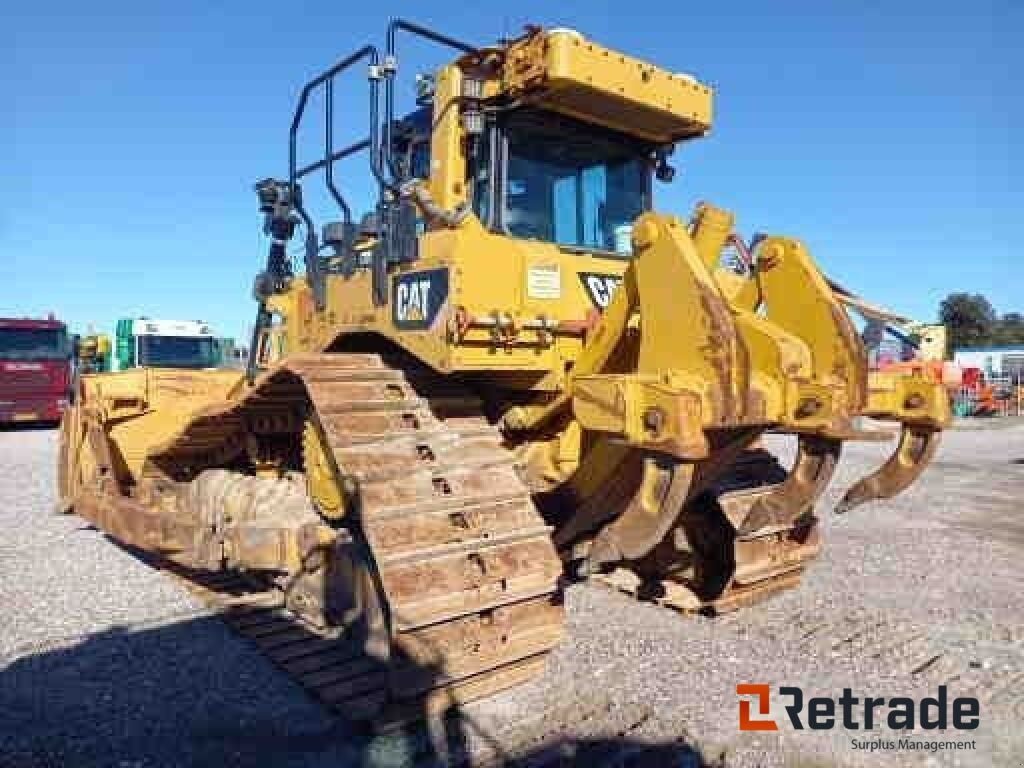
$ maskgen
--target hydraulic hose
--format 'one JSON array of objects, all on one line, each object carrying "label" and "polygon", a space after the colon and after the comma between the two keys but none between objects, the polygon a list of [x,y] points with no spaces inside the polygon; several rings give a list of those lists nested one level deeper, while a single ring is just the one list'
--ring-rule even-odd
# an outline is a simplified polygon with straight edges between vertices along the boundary
[{"label": "hydraulic hose", "polygon": [[439,222],[450,228],[455,228],[461,225],[470,213],[469,206],[462,205],[453,210],[448,210],[439,205],[433,198],[425,184],[421,180],[415,179],[400,186],[400,193],[403,198],[410,199],[416,204],[428,219]]}]

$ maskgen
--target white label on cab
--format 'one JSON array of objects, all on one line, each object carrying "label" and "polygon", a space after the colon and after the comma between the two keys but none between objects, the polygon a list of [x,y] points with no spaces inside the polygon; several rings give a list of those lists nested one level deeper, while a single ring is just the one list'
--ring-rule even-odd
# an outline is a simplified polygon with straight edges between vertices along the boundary
[{"label": "white label on cab", "polygon": [[527,294],[529,298],[540,299],[559,299],[561,295],[561,279],[560,268],[558,264],[549,265],[533,265],[528,269],[527,282]]}]

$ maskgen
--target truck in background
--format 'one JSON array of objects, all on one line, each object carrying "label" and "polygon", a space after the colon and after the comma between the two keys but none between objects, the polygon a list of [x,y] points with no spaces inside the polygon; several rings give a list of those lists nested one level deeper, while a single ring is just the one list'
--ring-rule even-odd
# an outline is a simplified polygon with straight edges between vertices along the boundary
[{"label": "truck in background", "polygon": [[112,343],[109,335],[102,333],[95,333],[90,329],[89,333],[75,338],[74,349],[75,362],[78,374],[87,374],[107,372],[111,370],[112,358]]},{"label": "truck in background", "polygon": [[248,352],[247,348],[237,346],[234,338],[228,337],[223,337],[218,340],[220,348],[220,366],[224,368],[243,369],[247,366]]},{"label": "truck in background", "polygon": [[20,422],[57,422],[68,404],[71,387],[72,347],[65,324],[51,315],[46,319],[0,318],[0,424]]},{"label": "truck in background", "polygon": [[200,369],[222,367],[222,340],[215,335],[208,323],[198,321],[164,320],[138,317],[118,319],[115,331],[115,346],[112,367],[114,371],[141,367],[178,368]]}]

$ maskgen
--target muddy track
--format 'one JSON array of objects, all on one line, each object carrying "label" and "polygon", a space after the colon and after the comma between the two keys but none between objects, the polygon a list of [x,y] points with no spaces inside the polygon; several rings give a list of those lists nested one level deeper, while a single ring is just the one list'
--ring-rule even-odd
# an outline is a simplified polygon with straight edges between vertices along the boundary
[{"label": "muddy track", "polygon": [[[546,526],[514,468],[512,453],[504,447],[500,434],[483,416],[481,402],[453,384],[426,371],[402,372],[386,366],[377,355],[361,356],[324,356],[303,377],[338,470],[357,491],[352,534],[368,545],[389,616],[393,648],[386,688],[398,699],[461,700],[483,696],[518,683],[540,672],[544,657],[561,637],[562,611],[556,592],[561,566]],[[359,364],[357,377],[346,365]]]},{"label": "muddy track", "polygon": [[285,608],[283,591],[244,574],[195,571],[146,553],[136,553],[147,565],[164,573],[201,601],[208,610],[220,617],[233,632],[250,644],[275,667],[324,707],[348,719],[357,720],[373,716],[373,726],[381,731],[404,725],[445,709],[453,703],[469,701],[530,679],[543,672],[544,654],[504,666],[499,674],[479,675],[404,701],[392,697],[382,710],[372,705],[380,696],[380,676],[388,673],[387,664],[368,658],[359,646],[338,633],[326,632]]},{"label": "muddy track", "polygon": [[303,455],[303,430],[312,425],[326,446],[345,497],[345,512],[336,523],[335,561],[327,565],[329,593],[339,592],[353,623],[329,638],[282,609],[281,600],[265,590],[232,596],[246,581],[230,574],[200,583],[201,597],[280,666],[324,702],[353,720],[376,718],[380,712],[417,714],[492,694],[542,673],[544,658],[562,636],[563,612],[558,584],[562,569],[547,527],[535,507],[498,432],[484,417],[481,402],[454,383],[420,368],[405,370],[377,355],[327,354],[299,356],[261,378],[242,398],[204,412],[154,456],[154,465],[180,478],[183,467],[191,477],[226,460],[253,433],[285,443],[289,455]]}]

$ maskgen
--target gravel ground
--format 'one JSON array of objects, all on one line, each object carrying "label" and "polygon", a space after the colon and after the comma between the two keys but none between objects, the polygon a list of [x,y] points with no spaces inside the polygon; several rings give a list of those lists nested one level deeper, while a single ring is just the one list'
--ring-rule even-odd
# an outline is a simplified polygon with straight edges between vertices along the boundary
[{"label": "gravel ground", "polygon": [[[875,504],[838,519],[828,514],[842,488],[882,460],[882,446],[849,445],[823,509],[827,549],[798,588],[744,611],[715,619],[685,618],[596,586],[576,585],[567,594],[569,631],[540,680],[464,709],[445,733],[434,726],[434,746],[466,745],[480,760],[516,758],[531,764],[778,766],[1020,766],[1024,748],[1024,608],[1020,554],[1024,541],[1024,425],[950,431],[925,480],[895,501]],[[0,432],[0,530],[0,597],[6,609],[0,631],[0,765],[160,766],[165,765],[403,765],[424,748],[421,734],[397,734],[371,739],[334,720],[164,575],[150,569],[74,517],[52,515],[55,431]],[[981,700],[981,727],[965,736],[976,740],[976,749],[934,752],[854,750],[851,739],[865,740],[864,731],[794,731],[785,724],[775,733],[738,733],[735,687],[739,681],[801,686],[807,695],[839,695],[845,686],[862,696],[928,695],[947,683],[951,696],[973,694]],[[917,731],[913,739],[958,738],[957,732]]]}]

